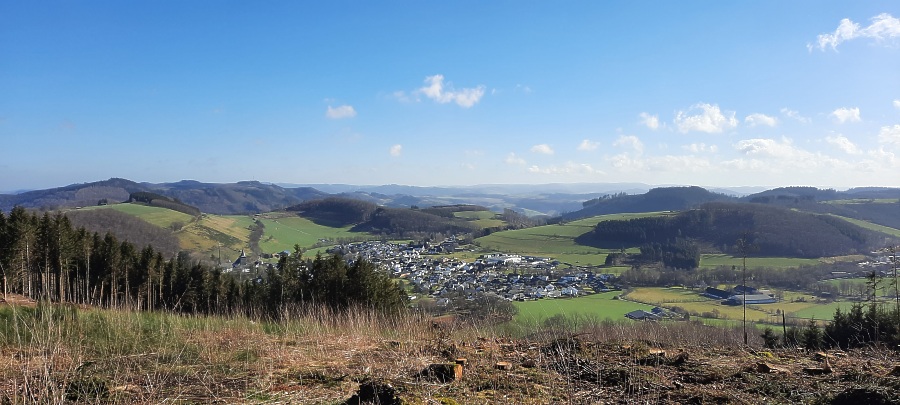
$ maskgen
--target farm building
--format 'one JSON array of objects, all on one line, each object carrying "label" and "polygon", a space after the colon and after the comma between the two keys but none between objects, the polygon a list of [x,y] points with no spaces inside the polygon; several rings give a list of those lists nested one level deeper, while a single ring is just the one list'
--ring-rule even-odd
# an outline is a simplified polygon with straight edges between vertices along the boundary
[{"label": "farm building", "polygon": [[745,295],[740,294],[734,295],[728,298],[727,304],[732,305],[742,305],[742,301],[746,298],[746,304],[752,305],[757,304],[769,304],[777,302],[776,298],[768,295],[760,294],[749,294]]},{"label": "farm building", "polygon": [[727,299],[734,294],[732,292],[719,289],[711,287],[707,287],[702,295],[709,298],[718,299]]},{"label": "farm building", "polygon": [[660,320],[661,317],[653,313],[642,310],[637,310],[626,313],[625,316],[626,317],[633,320]]}]

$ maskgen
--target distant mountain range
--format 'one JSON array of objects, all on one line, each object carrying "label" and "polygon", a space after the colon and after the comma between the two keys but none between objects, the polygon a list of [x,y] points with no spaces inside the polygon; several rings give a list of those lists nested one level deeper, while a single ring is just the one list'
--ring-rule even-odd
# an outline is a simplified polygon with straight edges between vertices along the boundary
[{"label": "distant mountain range", "polygon": [[740,187],[731,189],[691,187],[654,187],[640,183],[589,183],[526,185],[518,184],[492,184],[468,186],[428,187],[392,185],[302,184],[276,184],[251,181],[232,183],[206,183],[190,180],[168,183],[140,183],[118,177],[107,180],[12,194],[0,194],[0,209],[7,212],[16,206],[34,209],[55,209],[96,205],[101,201],[114,202],[127,201],[133,192],[149,192],[167,196],[207,213],[220,214],[237,214],[266,212],[284,209],[304,202],[333,196],[360,200],[387,207],[401,208],[461,204],[475,204],[499,212],[509,208],[530,215],[562,216],[568,219],[581,218],[605,213],[680,210],[713,201],[736,201],[759,202],[784,205],[838,199],[883,199],[900,198],[900,188],[858,188],[845,191],[823,190],[810,187],[792,187],[767,190],[759,187]]}]

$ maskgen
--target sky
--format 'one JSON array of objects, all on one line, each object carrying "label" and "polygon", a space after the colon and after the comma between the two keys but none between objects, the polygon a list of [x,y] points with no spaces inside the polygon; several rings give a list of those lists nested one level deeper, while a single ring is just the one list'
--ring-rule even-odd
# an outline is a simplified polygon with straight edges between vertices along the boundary
[{"label": "sky", "polygon": [[142,182],[171,182],[185,179],[222,183],[249,180],[277,183],[315,183],[441,185],[641,182],[715,187],[804,185],[839,188],[900,185],[900,1],[755,1],[751,2],[571,1],[161,1],[0,1],[0,191],[47,188],[119,177]]}]

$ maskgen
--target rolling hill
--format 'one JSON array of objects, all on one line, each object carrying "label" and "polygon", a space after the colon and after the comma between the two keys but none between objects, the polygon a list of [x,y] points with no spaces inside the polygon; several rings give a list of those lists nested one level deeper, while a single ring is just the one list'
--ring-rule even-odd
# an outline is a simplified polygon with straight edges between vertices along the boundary
[{"label": "rolling hill", "polygon": [[668,187],[654,188],[644,194],[628,195],[622,194],[607,196],[585,201],[581,210],[564,214],[563,219],[570,220],[584,218],[600,215],[623,213],[632,213],[666,211],[678,211],[691,208],[704,203],[715,201],[732,201],[736,198],[723,194],[713,193],[703,188],[695,186],[688,187]]},{"label": "rolling hill", "polygon": [[830,215],[819,215],[773,206],[759,204],[718,202],[705,204],[698,208],[682,212],[670,217],[641,218],[622,221],[607,221],[599,223],[592,231],[577,238],[578,243],[598,247],[638,246],[650,243],[671,243],[679,239],[693,240],[707,247],[706,250],[717,250],[727,253],[734,253],[736,240],[746,237],[755,248],[754,255],[811,258],[855,254],[882,247],[891,239],[891,235],[870,230]]}]

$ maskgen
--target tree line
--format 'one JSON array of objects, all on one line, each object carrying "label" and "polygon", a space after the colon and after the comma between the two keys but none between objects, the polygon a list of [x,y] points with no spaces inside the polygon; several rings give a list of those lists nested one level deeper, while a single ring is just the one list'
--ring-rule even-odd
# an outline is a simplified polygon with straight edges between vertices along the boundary
[{"label": "tree line", "polygon": [[328,306],[335,309],[343,309],[355,305],[366,306],[386,311],[399,311],[406,307],[406,293],[371,263],[360,261],[349,264],[339,257],[307,259],[301,257],[299,249],[255,278],[240,280],[216,268],[192,259],[186,251],[170,257],[149,245],[141,248],[127,241],[121,241],[112,234],[90,233],[83,227],[75,228],[66,215],[28,212],[24,208],[16,207],[7,215],[0,211],[0,280],[3,295],[18,294],[35,299],[96,306],[145,310],[165,310],[188,313],[223,314],[238,312],[276,317],[286,308],[295,308],[311,304]]}]

